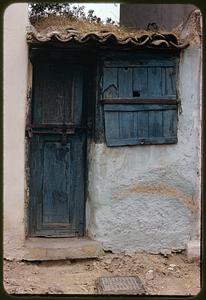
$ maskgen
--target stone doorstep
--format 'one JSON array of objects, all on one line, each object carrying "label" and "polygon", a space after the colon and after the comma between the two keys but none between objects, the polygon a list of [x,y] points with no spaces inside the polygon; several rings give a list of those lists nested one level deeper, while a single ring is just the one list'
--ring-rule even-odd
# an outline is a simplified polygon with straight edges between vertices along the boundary
[{"label": "stone doorstep", "polygon": [[42,261],[46,260],[77,259],[96,258],[100,256],[104,255],[104,251],[100,242],[95,241],[85,238],[29,238],[25,241],[24,248],[24,254],[23,259],[30,261],[40,260]]}]

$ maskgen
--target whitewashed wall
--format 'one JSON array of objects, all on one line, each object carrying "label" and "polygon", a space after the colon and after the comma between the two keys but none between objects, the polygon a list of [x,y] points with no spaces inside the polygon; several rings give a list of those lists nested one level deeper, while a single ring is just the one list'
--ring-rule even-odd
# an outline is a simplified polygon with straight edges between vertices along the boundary
[{"label": "whitewashed wall", "polygon": [[87,205],[87,222],[88,234],[93,238],[104,243],[104,249],[115,251],[125,251],[132,252],[138,250],[144,250],[152,252],[185,249],[187,243],[197,235],[199,230],[198,223],[200,200],[200,132],[201,128],[200,119],[200,96],[201,82],[200,78],[201,64],[201,52],[200,48],[192,46],[182,51],[179,69],[179,91],[182,104],[182,112],[179,116],[178,129],[178,143],[174,145],[156,145],[109,148],[103,144],[92,144],[90,148],[89,181],[89,191]]},{"label": "whitewashed wall", "polygon": [[25,188],[25,177],[24,173],[25,163],[25,119],[26,105],[27,83],[27,66],[28,62],[26,38],[26,28],[28,21],[28,4],[19,3],[8,6],[4,14],[4,83],[4,148],[4,212],[4,253],[7,258],[19,257],[21,251],[21,247],[24,241],[25,235],[25,214],[24,210]]}]

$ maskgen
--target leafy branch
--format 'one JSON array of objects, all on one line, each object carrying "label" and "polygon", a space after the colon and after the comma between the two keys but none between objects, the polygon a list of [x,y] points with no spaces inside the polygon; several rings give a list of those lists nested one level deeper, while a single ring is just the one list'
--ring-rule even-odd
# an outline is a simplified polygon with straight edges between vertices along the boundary
[{"label": "leafy branch", "polygon": [[[30,21],[33,25],[38,19],[42,18],[46,18],[51,15],[56,16],[62,16],[67,17],[71,19],[81,20],[90,22],[99,23],[103,23],[103,22],[100,17],[99,17],[94,14],[94,10],[90,9],[86,14],[85,10],[85,6],[78,6],[72,5],[68,3],[30,3],[29,6],[29,15]],[[106,24],[111,24],[115,25],[116,23],[111,18],[107,18],[106,20]]]}]

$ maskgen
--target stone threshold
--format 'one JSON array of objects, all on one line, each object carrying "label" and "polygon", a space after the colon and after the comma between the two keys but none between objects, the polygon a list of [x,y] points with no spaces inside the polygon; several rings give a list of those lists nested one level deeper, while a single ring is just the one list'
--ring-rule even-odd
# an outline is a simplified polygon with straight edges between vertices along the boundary
[{"label": "stone threshold", "polygon": [[38,260],[43,261],[50,260],[81,259],[96,258],[105,254],[104,253],[101,243],[87,238],[41,238],[30,238],[26,239],[24,246],[24,255],[23,260],[34,261]]}]

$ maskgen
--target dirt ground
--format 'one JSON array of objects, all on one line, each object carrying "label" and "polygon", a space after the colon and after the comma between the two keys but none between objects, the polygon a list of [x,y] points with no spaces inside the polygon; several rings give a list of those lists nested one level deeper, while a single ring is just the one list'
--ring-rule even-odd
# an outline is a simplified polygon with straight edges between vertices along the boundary
[{"label": "dirt ground", "polygon": [[147,295],[196,295],[200,290],[200,267],[198,263],[188,261],[184,254],[172,254],[168,256],[139,253],[132,255],[106,253],[105,256],[96,259],[69,261],[70,260],[58,261],[37,262],[13,261],[4,260],[4,286],[7,293],[12,294],[92,294],[97,293],[95,286],[95,280],[101,276],[109,276],[120,275],[125,276],[132,275],[136,275],[140,278]]}]

